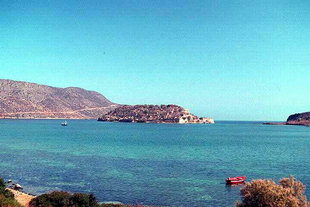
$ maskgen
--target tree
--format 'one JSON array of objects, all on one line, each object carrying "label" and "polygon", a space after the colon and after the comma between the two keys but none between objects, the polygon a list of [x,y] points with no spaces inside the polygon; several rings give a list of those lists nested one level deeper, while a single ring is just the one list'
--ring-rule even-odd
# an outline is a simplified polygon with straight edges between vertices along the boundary
[{"label": "tree", "polygon": [[0,179],[0,194],[4,194],[9,190],[6,190],[6,186],[4,181],[1,177]]},{"label": "tree", "polygon": [[246,183],[245,187],[241,189],[242,201],[236,204],[237,207],[309,207],[310,205],[306,198],[304,194],[305,190],[305,186],[301,182],[296,180],[293,176],[288,178],[284,178],[280,180],[279,184],[277,184],[271,180],[254,180],[250,182]]}]

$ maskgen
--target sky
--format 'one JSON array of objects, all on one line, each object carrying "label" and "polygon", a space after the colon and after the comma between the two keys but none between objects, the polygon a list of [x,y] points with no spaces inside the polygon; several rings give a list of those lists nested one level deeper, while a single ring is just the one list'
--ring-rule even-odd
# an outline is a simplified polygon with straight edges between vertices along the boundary
[{"label": "sky", "polygon": [[113,102],[124,104],[179,104],[197,115],[212,117],[216,120],[284,120],[291,114],[310,110],[310,1],[306,0],[233,0],[164,0],[87,0],[46,0],[28,1],[0,0],[0,78],[27,81],[59,87],[75,86],[100,92]]}]

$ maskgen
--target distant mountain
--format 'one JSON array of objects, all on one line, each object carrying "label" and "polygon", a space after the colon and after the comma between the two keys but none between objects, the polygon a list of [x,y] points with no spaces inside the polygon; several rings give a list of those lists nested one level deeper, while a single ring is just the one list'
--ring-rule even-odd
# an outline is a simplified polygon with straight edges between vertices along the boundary
[{"label": "distant mountain", "polygon": [[40,118],[44,119],[49,118],[80,119],[96,119],[103,114],[104,114],[118,106],[118,104],[113,103],[99,93],[92,91],[85,90],[81,88],[72,87],[64,88],[58,88],[26,82],[17,81],[0,79],[0,118]]},{"label": "distant mountain", "polygon": [[120,122],[126,122],[149,123],[214,123],[214,120],[210,118],[200,118],[192,114],[187,110],[179,106],[175,105],[132,105],[134,106],[126,105],[122,105],[109,112],[98,119],[99,121]]},{"label": "distant mountain", "polygon": [[305,112],[303,113],[297,113],[289,116],[286,122],[271,122],[265,123],[263,124],[272,125],[297,125],[310,126],[310,112]]}]

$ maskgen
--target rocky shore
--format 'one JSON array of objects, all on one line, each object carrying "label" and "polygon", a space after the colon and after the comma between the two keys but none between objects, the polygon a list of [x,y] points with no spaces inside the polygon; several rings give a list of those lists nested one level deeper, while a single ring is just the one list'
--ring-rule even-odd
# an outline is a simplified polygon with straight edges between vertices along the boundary
[{"label": "rocky shore", "polygon": [[120,122],[126,122],[149,123],[178,123],[182,124],[189,123],[201,123],[210,124],[215,122],[212,118],[199,117],[192,114],[187,110],[177,105],[134,105],[132,106],[128,105],[124,105],[119,107],[100,117],[97,121]]},{"label": "rocky shore", "polygon": [[286,122],[269,122],[263,124],[270,125],[295,125],[310,126],[310,112],[305,112],[303,113],[297,113],[289,116]]},{"label": "rocky shore", "polygon": [[62,207],[98,207],[151,207],[153,206],[140,205],[136,205],[124,204],[120,202],[99,202],[93,194],[79,193],[72,193],[64,191],[53,191],[39,195],[35,195],[24,192],[22,186],[16,183],[11,180],[5,182],[0,176],[0,207]]}]

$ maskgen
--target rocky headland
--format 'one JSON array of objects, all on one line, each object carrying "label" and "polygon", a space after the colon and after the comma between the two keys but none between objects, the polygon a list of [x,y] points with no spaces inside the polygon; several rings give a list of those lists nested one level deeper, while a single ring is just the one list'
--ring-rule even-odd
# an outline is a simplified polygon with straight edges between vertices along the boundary
[{"label": "rocky headland", "polygon": [[271,122],[265,123],[263,124],[272,125],[295,125],[310,126],[310,112],[306,112],[302,113],[298,113],[291,115],[288,117],[286,122]]},{"label": "rocky headland", "polygon": [[27,82],[0,79],[0,118],[19,119],[17,118],[24,119],[96,119],[103,114],[117,107],[119,105],[110,101],[102,95],[94,91],[90,91],[75,87],[59,88]]},{"label": "rocky headland", "polygon": [[300,113],[294,114],[289,116],[286,123],[289,125],[301,125],[310,126],[310,112],[303,112],[305,113]]},{"label": "rocky headland", "polygon": [[149,123],[182,123],[180,124],[187,123],[205,123],[207,124],[214,123],[214,119],[210,118],[199,117],[192,114],[187,110],[177,105],[124,105],[118,107],[104,115],[99,118],[98,121],[119,122],[126,122]]}]

